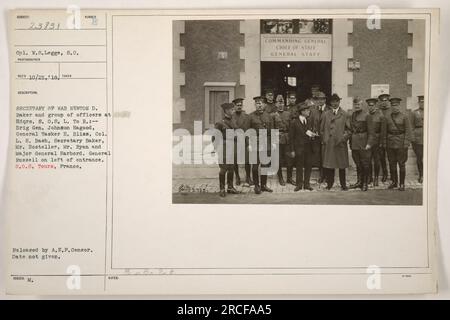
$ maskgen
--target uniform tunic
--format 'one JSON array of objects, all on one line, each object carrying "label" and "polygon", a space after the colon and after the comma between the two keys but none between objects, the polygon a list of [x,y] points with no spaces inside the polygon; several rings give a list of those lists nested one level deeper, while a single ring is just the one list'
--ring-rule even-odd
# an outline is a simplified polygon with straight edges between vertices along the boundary
[{"label": "uniform tunic", "polygon": [[277,111],[272,113],[274,129],[279,129],[279,149],[278,147],[279,155],[279,159],[280,167],[284,166],[291,165],[291,162],[288,153],[287,147],[289,144],[289,131],[291,120],[292,120],[289,111]]},{"label": "uniform tunic", "polygon": [[423,130],[424,114],[423,110],[419,109],[417,109],[412,112],[412,117],[411,121],[413,133],[414,133],[414,136],[413,143],[423,145]]},{"label": "uniform tunic", "polygon": [[[215,129],[221,131],[222,135],[222,141],[214,141],[218,155],[219,163],[219,167],[223,168],[227,170],[232,170],[236,159],[236,148],[235,139],[234,135],[227,137],[227,130],[234,130],[238,128],[233,118],[224,117],[223,119],[215,124]],[[232,145],[234,150],[234,158],[228,159],[227,154],[227,146]],[[221,149],[219,143],[222,143],[222,147]]]},{"label": "uniform tunic", "polygon": [[[255,111],[250,114],[250,128],[256,130],[258,144],[256,148],[252,148],[252,152],[257,151],[268,151],[267,153],[269,157],[271,154],[271,141],[270,137],[271,129],[273,129],[274,125],[273,117],[268,113],[264,111],[262,112]],[[261,133],[258,131],[261,129],[267,129],[267,145],[260,146],[259,141]],[[259,164],[259,152],[257,152],[257,158]]]},{"label": "uniform tunic", "polygon": [[[245,112],[246,111],[242,111],[240,112],[235,112],[232,117],[235,122],[238,129],[242,129],[245,133],[250,127],[250,115]],[[238,152],[244,152],[245,161],[245,165],[249,163],[248,148],[248,140],[246,137],[245,142],[245,150],[238,150]],[[242,164],[242,159],[238,157],[239,162]]]},{"label": "uniform tunic", "polygon": [[410,122],[407,116],[400,112],[396,114],[390,113],[386,118],[386,147],[391,149],[395,149],[408,148],[410,144],[413,139],[412,134]]},{"label": "uniform tunic", "polygon": [[411,128],[410,121],[406,115],[400,112],[396,114],[390,113],[386,120],[386,145],[389,163],[391,169],[395,172],[397,164],[399,165],[401,170],[403,170],[408,157],[408,148],[412,139],[412,132]]},{"label": "uniform tunic", "polygon": [[352,157],[358,169],[361,168],[369,169],[371,156],[371,149],[366,150],[367,145],[371,147],[375,144],[374,127],[373,119],[369,115],[369,114],[363,111],[357,111],[352,114],[351,119],[351,129],[352,133],[350,143],[351,148],[352,152]]}]

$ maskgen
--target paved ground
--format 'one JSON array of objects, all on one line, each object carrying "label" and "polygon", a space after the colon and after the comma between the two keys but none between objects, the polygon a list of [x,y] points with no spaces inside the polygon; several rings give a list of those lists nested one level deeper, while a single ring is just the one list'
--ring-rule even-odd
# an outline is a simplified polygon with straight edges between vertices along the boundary
[{"label": "paved ground", "polygon": [[[344,192],[340,189],[338,178],[332,190],[325,190],[326,184],[318,184],[316,178],[311,179],[311,186],[315,189],[311,191],[302,190],[294,193],[294,185],[280,186],[276,178],[272,177],[268,181],[269,186],[274,192],[270,194],[265,192],[259,195],[256,195],[253,188],[245,184],[235,187],[242,193],[238,195],[228,195],[224,199],[218,196],[218,179],[206,178],[176,178],[173,182],[173,203],[256,203],[289,204],[335,204],[348,205],[352,204],[369,205],[422,205],[422,185],[415,180],[411,179],[406,181],[406,191],[402,192],[395,190],[388,190],[389,181],[385,183],[380,183],[378,187],[369,186],[369,190],[365,193],[358,189]],[[352,176],[349,177],[348,186],[352,183]]]},{"label": "paved ground", "polygon": [[173,193],[173,203],[196,203],[213,204],[217,203],[232,204],[302,204],[306,205],[310,204],[331,205],[422,205],[422,189],[408,189],[403,192],[396,190],[382,190],[378,189],[365,192],[353,190],[344,192],[338,191],[301,191],[294,193],[264,193],[257,195],[252,192],[243,193],[238,195],[228,195],[224,198],[219,197],[218,193]]}]

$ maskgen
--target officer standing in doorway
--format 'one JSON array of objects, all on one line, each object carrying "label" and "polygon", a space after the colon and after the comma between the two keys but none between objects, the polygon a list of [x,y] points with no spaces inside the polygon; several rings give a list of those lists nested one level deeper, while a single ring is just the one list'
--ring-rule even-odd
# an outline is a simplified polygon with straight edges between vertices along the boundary
[{"label": "officer standing in doorway", "polygon": [[265,105],[266,103],[265,111],[270,114],[276,111],[276,109],[274,99],[274,90],[270,88],[266,88],[264,92]]},{"label": "officer standing in doorway", "polygon": [[[287,100],[286,107],[287,111],[290,111],[292,117],[295,117],[295,113],[297,113],[297,109],[296,111],[297,105],[297,99],[296,92],[294,91],[289,91],[287,94]],[[298,117],[298,114],[297,115]]]}]

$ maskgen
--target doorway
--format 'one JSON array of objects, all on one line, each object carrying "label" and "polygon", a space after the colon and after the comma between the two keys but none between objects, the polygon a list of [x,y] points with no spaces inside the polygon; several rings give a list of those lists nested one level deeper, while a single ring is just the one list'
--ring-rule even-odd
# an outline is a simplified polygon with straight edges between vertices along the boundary
[{"label": "doorway", "polygon": [[275,95],[282,94],[285,99],[288,92],[293,91],[297,93],[297,102],[303,101],[312,97],[312,90],[319,90],[325,93],[328,98],[331,94],[331,82],[332,74],[331,70],[332,62],[267,62],[265,61],[261,63],[261,85],[262,91],[266,88],[270,88],[275,91]]}]

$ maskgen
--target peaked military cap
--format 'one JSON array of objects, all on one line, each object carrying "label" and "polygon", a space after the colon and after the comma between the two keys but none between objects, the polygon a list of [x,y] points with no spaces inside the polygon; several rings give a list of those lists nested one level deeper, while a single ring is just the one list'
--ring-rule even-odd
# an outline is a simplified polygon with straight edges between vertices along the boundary
[{"label": "peaked military cap", "polygon": [[366,103],[369,105],[375,105],[378,101],[377,99],[373,98],[368,98],[370,99],[366,99]]},{"label": "peaked military cap", "polygon": [[221,103],[221,108],[224,110],[231,109],[229,108],[234,108],[234,104],[232,103],[223,103],[222,105]]},{"label": "peaked military cap", "polygon": [[330,101],[339,101],[342,99],[338,96],[339,95],[335,93],[333,94],[332,95],[330,99]]},{"label": "peaked military cap", "polygon": [[386,101],[389,100],[390,96],[390,95],[385,93],[380,95],[379,94],[378,99],[382,101]]},{"label": "peaked military cap", "polygon": [[400,98],[392,98],[389,100],[391,103],[391,104],[395,103],[398,104],[403,100]]}]

